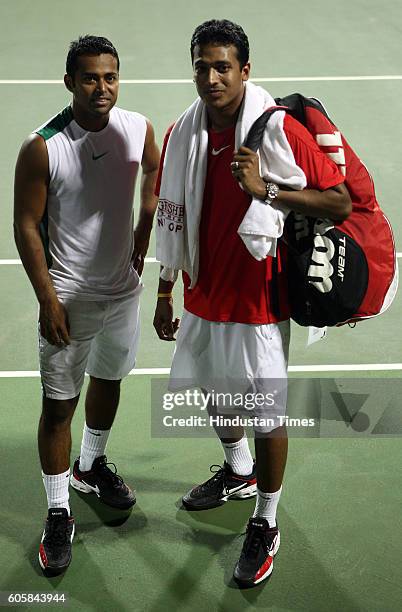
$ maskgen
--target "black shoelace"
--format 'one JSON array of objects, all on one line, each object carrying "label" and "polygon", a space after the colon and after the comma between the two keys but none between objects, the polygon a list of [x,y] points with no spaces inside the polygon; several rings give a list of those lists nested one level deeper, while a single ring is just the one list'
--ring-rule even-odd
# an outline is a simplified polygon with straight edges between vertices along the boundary
[{"label": "black shoelace", "polygon": [[224,488],[226,493],[230,492],[226,484],[226,472],[225,467],[217,464],[210,465],[210,473],[214,474],[211,478],[201,485],[201,490],[205,491],[213,487],[222,487],[222,491]]},{"label": "black shoelace", "polygon": [[48,521],[48,527],[46,535],[46,540],[51,543],[57,546],[62,546],[66,543],[67,539],[67,522],[65,518],[53,518]]},{"label": "black shoelace", "polygon": [[243,549],[243,552],[246,557],[252,558],[256,558],[258,554],[261,544],[265,544],[265,539],[263,531],[257,527],[253,527],[248,529]]},{"label": "black shoelace", "polygon": [[[123,480],[117,473],[117,469],[115,464],[111,462],[107,462],[106,457],[101,461],[100,461],[97,467],[97,471],[102,479],[111,482],[112,486],[117,488],[123,485]],[[109,466],[113,466],[114,472],[108,467]]]}]

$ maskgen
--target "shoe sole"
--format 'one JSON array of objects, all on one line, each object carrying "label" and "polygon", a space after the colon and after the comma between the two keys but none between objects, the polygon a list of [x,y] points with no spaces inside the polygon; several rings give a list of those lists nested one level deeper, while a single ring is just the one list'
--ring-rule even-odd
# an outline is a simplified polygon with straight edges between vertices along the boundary
[{"label": "shoe sole", "polygon": [[185,507],[192,510],[204,510],[209,509],[223,505],[227,501],[232,499],[237,500],[247,499],[253,497],[257,496],[257,488],[256,484],[254,484],[249,486],[225,496],[215,502],[209,504],[203,505],[194,505],[190,502],[186,501],[182,498],[182,502]]},{"label": "shoe sole", "polygon": [[[57,575],[63,573],[69,566],[71,562],[72,558],[71,556],[67,565],[55,568],[44,565],[41,556],[38,552],[38,558],[40,566],[44,573],[50,576]],[[75,525],[74,523],[72,533],[70,539],[71,545],[75,534]],[[45,530],[42,535],[41,544],[42,542],[45,534]]]},{"label": "shoe sole", "polygon": [[[241,580],[234,575],[233,577],[235,581],[240,585],[238,586],[247,587],[252,587],[256,586],[265,580],[271,575],[273,571],[274,563],[272,562],[270,566],[267,570],[258,580],[254,581]],[[280,543],[280,533],[279,531],[277,540],[272,554],[273,560],[276,555],[279,549]]]},{"label": "shoe sole", "polygon": [[72,474],[70,478],[70,483],[73,488],[83,493],[87,494],[91,493],[95,493],[102,503],[103,503],[109,507],[122,510],[127,510],[134,506],[136,502],[135,498],[130,504],[122,505],[113,505],[102,499],[99,492],[89,485],[75,478]]}]

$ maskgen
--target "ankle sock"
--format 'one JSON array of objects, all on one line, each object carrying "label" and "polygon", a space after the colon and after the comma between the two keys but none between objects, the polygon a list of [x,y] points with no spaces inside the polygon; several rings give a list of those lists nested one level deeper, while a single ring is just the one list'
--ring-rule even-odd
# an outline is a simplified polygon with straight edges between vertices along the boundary
[{"label": "ankle sock", "polygon": [[234,473],[244,476],[249,475],[253,469],[253,459],[249,449],[248,441],[246,435],[238,441],[233,443],[222,443],[226,461],[229,465]]},{"label": "ankle sock", "polygon": [[105,450],[110,431],[111,430],[98,430],[89,428],[85,422],[84,426],[81,446],[79,467],[80,471],[87,471],[91,470],[93,462],[96,458],[105,454]]},{"label": "ankle sock", "polygon": [[256,505],[253,517],[257,517],[264,518],[268,521],[270,527],[276,527],[276,512],[282,489],[282,487],[277,491],[272,493],[268,492],[264,492],[257,488],[257,496]]},{"label": "ankle sock", "polygon": [[60,474],[52,475],[47,475],[42,470],[42,477],[47,497],[48,504],[48,508],[66,508],[70,515],[69,496],[69,488],[70,468],[67,471]]}]

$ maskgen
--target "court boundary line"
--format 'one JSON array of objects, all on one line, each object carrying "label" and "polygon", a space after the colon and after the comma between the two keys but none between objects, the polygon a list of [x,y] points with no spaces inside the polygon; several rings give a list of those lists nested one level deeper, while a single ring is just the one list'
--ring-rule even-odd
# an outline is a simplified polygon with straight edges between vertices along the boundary
[{"label": "court boundary line", "polygon": [[[20,259],[0,259],[0,265],[22,265],[22,263]],[[159,263],[159,262],[156,258],[152,257],[146,257],[145,259],[145,263]],[[402,259],[402,252],[397,252],[396,255],[397,259]]]},{"label": "court boundary line", "polygon": [[[289,366],[288,371],[290,372],[332,372],[361,371],[398,371],[402,370],[402,363],[391,363],[387,364],[356,364],[312,365],[301,365]],[[40,377],[40,371],[0,371],[0,378],[33,378]],[[139,368],[131,371],[129,375],[139,376],[150,375],[162,375],[170,373],[170,368]]]},{"label": "court boundary line", "polygon": [[[374,81],[397,80],[402,80],[402,75],[355,75],[333,76],[306,76],[284,77],[259,77],[251,78],[251,81],[258,83],[271,82],[304,82],[335,81]],[[0,79],[0,85],[56,85],[64,84],[63,79]],[[124,84],[193,84],[192,79],[173,79],[121,79],[119,83]]]}]

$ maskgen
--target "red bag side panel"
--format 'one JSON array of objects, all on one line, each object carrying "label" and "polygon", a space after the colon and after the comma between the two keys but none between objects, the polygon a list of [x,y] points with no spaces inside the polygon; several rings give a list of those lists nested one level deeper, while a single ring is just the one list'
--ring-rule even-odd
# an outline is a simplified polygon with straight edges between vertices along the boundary
[{"label": "red bag side panel", "polygon": [[351,196],[353,208],[351,215],[345,221],[336,223],[337,227],[354,239],[364,250],[368,262],[369,272],[369,279],[367,291],[356,318],[375,315],[380,312],[387,292],[394,277],[395,271],[395,251],[393,235],[390,225],[380,208],[376,198],[373,181],[367,169],[335,125],[322,113],[316,108],[305,106],[306,126],[315,139],[322,151],[336,163],[345,178],[345,184]]}]

